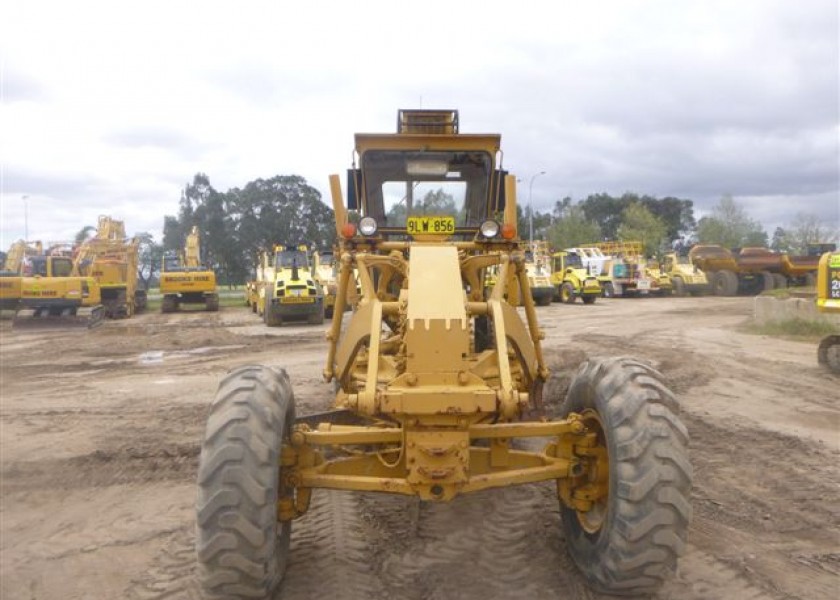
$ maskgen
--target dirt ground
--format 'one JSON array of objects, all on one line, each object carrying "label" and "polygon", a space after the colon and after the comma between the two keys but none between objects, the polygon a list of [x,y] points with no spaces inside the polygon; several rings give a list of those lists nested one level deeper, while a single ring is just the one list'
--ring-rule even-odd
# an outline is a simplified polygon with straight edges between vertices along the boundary
[{"label": "dirt ground", "polygon": [[[219,380],[232,367],[253,363],[283,366],[291,374],[299,415],[329,409],[332,386],[320,378],[326,350],[324,327],[300,325],[268,329],[243,306],[214,313],[146,314],[124,321],[111,321],[92,331],[22,332],[0,322],[0,596],[3,600],[142,599],[200,598],[194,580],[194,481],[206,414]],[[546,333],[545,350],[556,379],[551,389],[560,394],[580,361],[589,355],[629,355],[658,367],[682,402],[694,470],[693,517],[688,548],[676,576],[657,597],[679,599],[834,599],[840,597],[840,459],[840,379],[817,368],[815,344],[744,334],[737,329],[752,313],[752,298],[682,298],[601,299],[593,306],[556,304],[537,310]],[[290,567],[279,598],[403,598],[408,599],[601,598],[587,588],[566,554],[553,485],[537,484],[457,498],[450,504],[426,504],[410,498],[316,491],[311,512],[294,525]]]}]

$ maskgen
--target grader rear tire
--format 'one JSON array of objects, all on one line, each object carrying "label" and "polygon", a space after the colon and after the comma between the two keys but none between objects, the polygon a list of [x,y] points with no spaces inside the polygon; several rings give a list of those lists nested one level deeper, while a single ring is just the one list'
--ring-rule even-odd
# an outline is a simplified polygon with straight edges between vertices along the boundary
[{"label": "grader rear tire", "polygon": [[683,297],[687,295],[685,281],[680,277],[673,277],[673,291],[674,295],[679,297]]},{"label": "grader rear tire", "polygon": [[285,371],[261,366],[247,366],[233,370],[221,383],[210,410],[198,468],[197,531],[198,578],[207,599],[269,598],[282,579],[285,571],[291,533],[291,522],[277,522],[277,501],[281,484],[279,458],[282,442],[289,436],[294,419],[294,402],[291,384]]},{"label": "grader rear tire", "polygon": [[690,505],[691,471],[687,453],[688,433],[677,417],[677,401],[660,381],[661,375],[652,369],[630,359],[591,359],[583,364],[571,384],[561,410],[562,417],[572,412],[583,415],[588,427],[597,432],[599,441],[607,447],[609,493],[588,512],[579,512],[561,505],[561,514],[570,555],[592,587],[602,592],[619,595],[640,596],[654,593],[675,569],[677,558],[684,550],[691,511]]}]

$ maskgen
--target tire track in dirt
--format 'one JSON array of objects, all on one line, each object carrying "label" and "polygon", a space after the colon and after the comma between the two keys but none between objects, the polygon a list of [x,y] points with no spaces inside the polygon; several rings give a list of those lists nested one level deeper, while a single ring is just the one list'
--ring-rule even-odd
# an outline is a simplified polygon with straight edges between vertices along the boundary
[{"label": "tire track in dirt", "polygon": [[686,555],[681,558],[677,578],[667,584],[658,597],[685,600],[706,600],[714,598],[730,598],[740,600],[783,600],[791,598],[790,596],[765,590],[752,583],[742,570],[727,566],[712,556],[702,551],[690,543]]},{"label": "tire track in dirt", "polygon": [[[692,546],[716,558],[705,560],[706,566],[714,564],[722,572],[709,574],[700,561],[696,575],[712,581],[728,594],[732,588],[725,582],[733,580],[722,573],[737,573],[753,594],[761,593],[770,598],[808,598],[829,597],[837,591],[837,532],[840,527],[840,509],[836,501],[836,454],[797,438],[770,431],[734,425],[731,429],[690,415],[682,415],[692,436],[691,457],[695,472],[693,496],[694,520],[690,535]],[[685,568],[690,572],[692,563],[689,558]],[[737,461],[733,460],[732,453],[737,452]]]},{"label": "tire track in dirt", "polygon": [[171,443],[166,445],[142,444],[107,450],[97,450],[89,454],[63,459],[15,462],[7,465],[0,474],[2,478],[4,493],[57,489],[77,489],[103,487],[125,484],[183,480],[194,478],[197,468],[200,446],[197,442]]},{"label": "tire track in dirt", "polygon": [[202,598],[196,579],[197,565],[196,559],[194,527],[185,527],[172,535],[165,543],[150,569],[140,578],[134,581],[124,595],[129,600],[201,600]]},{"label": "tire track in dirt", "polygon": [[353,493],[328,490],[314,490],[310,509],[305,515],[293,523],[291,546],[287,571],[277,596],[283,600],[295,600],[315,598],[341,598],[345,600],[364,600],[374,598],[388,598],[372,570],[371,559],[373,552],[365,535],[356,497]]},{"label": "tire track in dirt", "polygon": [[527,485],[460,496],[449,503],[430,503],[408,498],[379,503],[374,499],[365,502],[368,520],[386,523],[395,519],[386,513],[417,514],[391,534],[399,539],[397,548],[389,548],[378,572],[391,597],[409,600],[506,598],[519,599],[562,597],[572,599],[588,599],[596,597],[583,583],[565,552],[562,544],[556,493],[551,485]]}]

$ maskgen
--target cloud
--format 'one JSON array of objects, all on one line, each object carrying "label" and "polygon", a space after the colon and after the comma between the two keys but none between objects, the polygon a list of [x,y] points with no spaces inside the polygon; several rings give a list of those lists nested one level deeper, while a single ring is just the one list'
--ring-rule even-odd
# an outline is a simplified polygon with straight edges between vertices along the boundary
[{"label": "cloud", "polygon": [[[801,209],[836,220],[840,187],[840,57],[837,2],[830,0],[756,0],[687,2],[606,0],[597,3],[513,4],[491,0],[481,5],[430,0],[424,5],[426,20],[409,19],[402,4],[376,0],[359,6],[340,2],[301,3],[292,13],[283,3],[257,1],[238,7],[210,0],[196,7],[153,0],[135,8],[82,0],[76,3],[13,3],[3,11],[7,26],[1,39],[3,100],[0,191],[3,240],[23,229],[19,198],[28,193],[31,209],[52,207],[31,220],[52,236],[76,231],[102,213],[125,219],[128,230],[161,230],[164,215],[177,213],[180,191],[196,172],[205,172],[220,191],[279,174],[298,174],[328,197],[328,176],[351,165],[354,131],[393,131],[397,108],[459,108],[463,133],[501,132],[505,166],[527,183],[536,172],[548,172],[533,183],[533,206],[545,211],[559,198],[600,192],[669,195],[694,200],[699,211],[709,210],[723,194],[731,194],[768,227],[791,220]],[[530,191],[520,183],[520,203]]]}]

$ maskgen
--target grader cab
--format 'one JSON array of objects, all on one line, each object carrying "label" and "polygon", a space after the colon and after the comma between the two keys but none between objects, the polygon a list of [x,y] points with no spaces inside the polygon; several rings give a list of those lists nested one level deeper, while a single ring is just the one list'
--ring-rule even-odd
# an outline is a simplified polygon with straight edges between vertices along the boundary
[{"label": "grader cab", "polygon": [[[540,482],[554,482],[569,551],[589,582],[599,590],[634,595],[652,592],[671,574],[685,543],[689,517],[690,467],[687,458],[687,432],[676,416],[678,406],[656,371],[631,359],[591,359],[581,366],[564,399],[543,397],[549,372],[541,348],[542,339],[525,266],[525,246],[516,232],[515,177],[502,170],[499,134],[459,134],[457,111],[404,111],[399,111],[397,134],[356,134],[357,164],[349,171],[346,201],[338,175],[330,177],[338,240],[336,256],[340,264],[336,302],[340,306],[355,289],[357,271],[361,295],[352,313],[333,312],[324,377],[337,385],[333,412],[296,419],[292,387],[286,370],[257,366],[235,369],[221,383],[210,414],[199,467],[197,548],[202,588],[209,597],[270,597],[283,577],[294,519],[304,518],[318,488],[402,494],[440,503],[479,490]],[[483,277],[487,269],[496,268],[499,285],[485,298]],[[504,289],[518,287],[523,313],[506,302]],[[559,420],[544,418],[544,402],[561,403]]]}]

